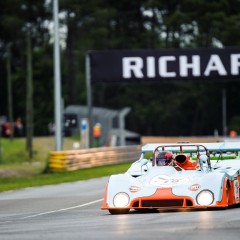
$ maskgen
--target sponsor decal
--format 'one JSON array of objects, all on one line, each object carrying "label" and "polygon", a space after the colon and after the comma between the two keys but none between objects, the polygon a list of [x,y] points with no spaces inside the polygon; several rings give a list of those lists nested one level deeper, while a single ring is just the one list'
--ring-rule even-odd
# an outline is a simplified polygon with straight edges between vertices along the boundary
[{"label": "sponsor decal", "polygon": [[189,189],[191,191],[197,191],[201,188],[200,184],[194,184],[190,186]]},{"label": "sponsor decal", "polygon": [[130,189],[130,192],[134,193],[139,191],[140,189],[140,187],[136,186],[130,186],[129,191]]},{"label": "sponsor decal", "polygon": [[171,177],[164,175],[157,175],[159,176],[155,176],[150,182],[151,185],[164,188],[172,187],[178,185],[186,183],[190,180],[189,179],[184,177]]}]

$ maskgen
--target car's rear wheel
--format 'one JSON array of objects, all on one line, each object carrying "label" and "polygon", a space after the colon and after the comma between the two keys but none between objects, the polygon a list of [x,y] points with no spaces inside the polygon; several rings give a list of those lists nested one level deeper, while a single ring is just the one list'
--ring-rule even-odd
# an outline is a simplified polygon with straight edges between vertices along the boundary
[{"label": "car's rear wheel", "polygon": [[227,182],[226,189],[226,198],[228,206],[229,206],[230,200],[230,187],[228,183]]},{"label": "car's rear wheel", "polygon": [[121,214],[125,214],[129,213],[129,209],[109,209],[109,212],[114,215]]},{"label": "car's rear wheel", "polygon": [[226,193],[227,203],[229,206],[229,190],[227,186]]}]

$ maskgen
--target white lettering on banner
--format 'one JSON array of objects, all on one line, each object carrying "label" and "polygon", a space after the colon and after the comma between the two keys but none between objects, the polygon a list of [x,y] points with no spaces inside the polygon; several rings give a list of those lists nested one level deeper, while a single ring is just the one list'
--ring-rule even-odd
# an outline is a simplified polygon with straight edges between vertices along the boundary
[{"label": "white lettering on banner", "polygon": [[144,76],[142,71],[143,65],[143,59],[140,57],[125,57],[122,59],[123,67],[123,78],[130,78],[132,77],[132,73],[136,78],[143,78]]},{"label": "white lettering on banner", "polygon": [[[154,78],[158,75],[163,78],[174,78],[179,74],[180,77],[201,77],[201,60],[200,55],[194,55],[190,57],[183,55],[178,58],[175,56],[162,56],[156,59],[155,57],[149,56],[145,59],[141,57],[122,57],[122,74],[123,78],[127,79],[132,78]],[[240,54],[230,54],[229,62],[230,66],[229,73],[227,71],[219,55],[215,54],[210,55],[210,56],[205,69],[202,69],[203,73],[202,74],[206,77],[210,76],[212,72],[219,74],[219,76],[224,76],[231,75],[238,76],[240,73]],[[170,72],[169,68],[171,64],[175,63],[179,60],[179,66],[174,71],[172,67]],[[158,65],[155,64],[158,63]]]},{"label": "white lettering on banner", "polygon": [[156,77],[155,62],[155,58],[153,57],[147,57],[147,77],[152,78]]},{"label": "white lettering on banner", "polygon": [[209,76],[211,71],[218,71],[219,75],[227,75],[227,71],[226,71],[222,62],[219,56],[217,55],[211,55],[211,56],[205,71],[204,74],[205,76]]},{"label": "white lettering on banner", "polygon": [[240,61],[240,54],[231,54],[230,58],[231,60],[231,74],[234,75],[239,75]]},{"label": "white lettering on banner", "polygon": [[195,55],[193,56],[192,57],[192,63],[188,63],[187,61],[187,57],[185,56],[181,56],[179,57],[180,61],[180,76],[183,77],[187,77],[188,75],[188,69],[192,69],[192,75],[195,76],[200,76],[200,56],[196,55]]},{"label": "white lettering on banner", "polygon": [[176,77],[176,73],[174,72],[168,72],[167,69],[167,63],[171,61],[175,61],[176,59],[176,57],[174,56],[164,56],[159,58],[159,75],[162,77]]}]

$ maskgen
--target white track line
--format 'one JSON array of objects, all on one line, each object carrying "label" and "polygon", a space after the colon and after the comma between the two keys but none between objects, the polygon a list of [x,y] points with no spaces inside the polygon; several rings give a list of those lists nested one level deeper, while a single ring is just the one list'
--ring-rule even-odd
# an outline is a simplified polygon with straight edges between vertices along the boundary
[{"label": "white track line", "polygon": [[37,214],[32,215],[21,218],[21,220],[24,219],[32,218],[34,217],[50,214],[60,212],[69,210],[83,207],[99,202],[103,200],[103,199],[104,198],[93,201],[83,204],[67,208],[60,209],[46,212],[44,212]]}]

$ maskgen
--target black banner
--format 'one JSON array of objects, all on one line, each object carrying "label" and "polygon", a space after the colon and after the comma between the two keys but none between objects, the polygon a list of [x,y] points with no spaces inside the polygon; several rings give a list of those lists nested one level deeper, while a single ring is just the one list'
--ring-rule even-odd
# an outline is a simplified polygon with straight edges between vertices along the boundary
[{"label": "black banner", "polygon": [[192,80],[196,79],[203,80],[234,80],[240,80],[240,48],[234,48],[214,49],[181,49],[175,50],[171,49],[155,50],[120,50],[98,51],[93,51],[89,52],[90,64],[91,82],[115,82],[148,81],[167,81]]}]

